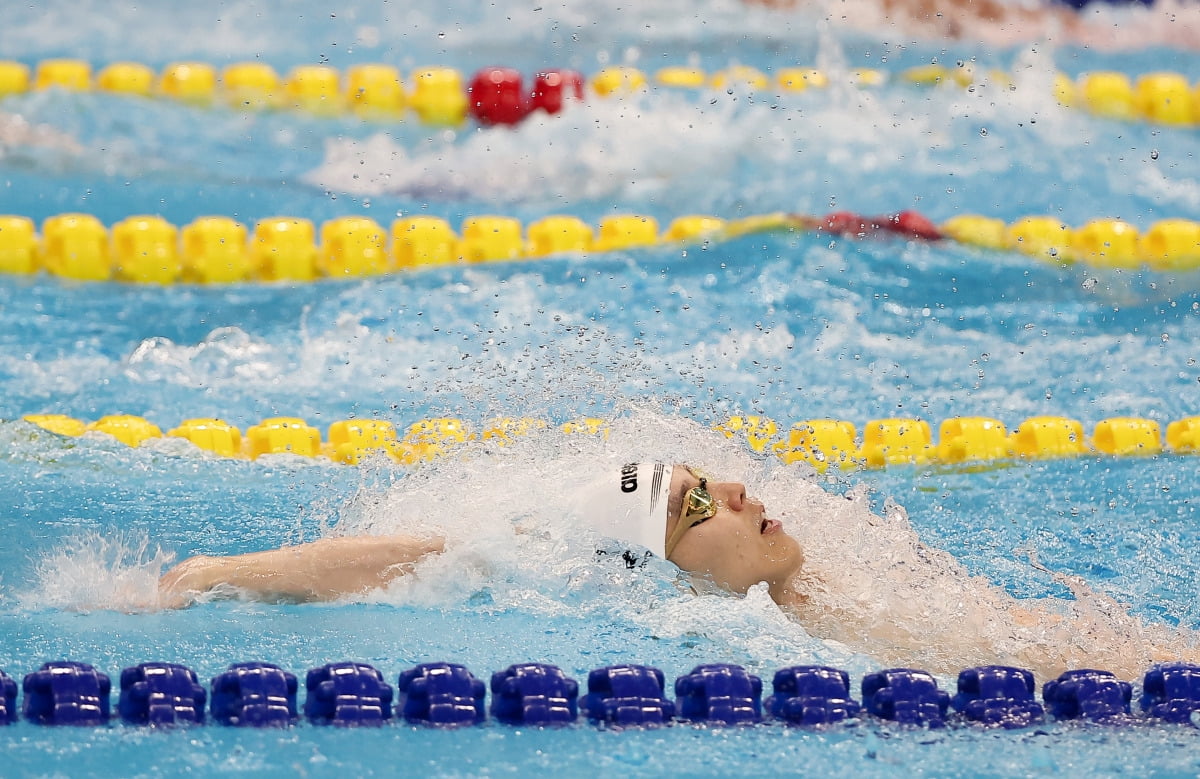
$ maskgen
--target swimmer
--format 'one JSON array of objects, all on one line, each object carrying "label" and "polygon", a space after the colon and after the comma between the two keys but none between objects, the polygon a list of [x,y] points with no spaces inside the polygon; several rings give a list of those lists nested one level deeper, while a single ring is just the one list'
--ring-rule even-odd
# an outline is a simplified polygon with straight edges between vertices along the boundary
[{"label": "swimmer", "polygon": [[[675,563],[679,568],[734,593],[744,594],[752,585],[765,581],[776,603],[790,603],[799,597],[790,586],[804,559],[797,540],[783,532],[781,522],[767,517],[763,504],[747,496],[744,484],[714,480],[699,470],[684,466],[673,467],[660,464],[633,464],[598,480],[581,492],[576,504],[575,517],[600,533],[633,547],[625,553],[632,562],[644,550]],[[181,608],[219,587],[259,600],[326,601],[386,586],[394,579],[410,573],[422,558],[445,551],[444,537],[382,536],[328,538],[309,543],[230,557],[192,557],[163,575],[160,585],[163,606]]]},{"label": "swimmer", "polygon": [[32,124],[22,116],[0,111],[0,159],[10,155],[13,150],[25,147],[37,147],[46,148],[74,155],[80,154],[84,151],[82,146],[70,135],[43,124]]},{"label": "swimmer", "polygon": [[804,0],[745,0],[750,3],[779,9],[798,10],[810,8],[826,16],[831,22],[877,29],[885,26],[921,37],[972,40],[1001,46],[1041,41],[1064,45],[1078,45],[1107,49],[1143,48],[1154,44],[1193,50],[1200,48],[1200,4],[1187,0],[1136,0],[1107,2],[1084,0],[831,0],[817,4]]},{"label": "swimmer", "polygon": [[[995,586],[967,574],[951,556],[904,537],[914,535],[906,519],[890,511],[882,518],[865,512],[864,538],[829,538],[830,525],[809,518],[800,529],[821,557],[809,561],[801,544],[741,483],[719,480],[692,466],[641,462],[604,475],[576,493],[572,518],[606,538],[616,539],[631,567],[652,553],[676,565],[700,592],[719,590],[739,597],[764,584],[772,600],[812,636],[846,645],[891,665],[915,665],[941,674],[990,663],[1024,666],[1046,679],[1072,668],[1100,667],[1133,679],[1155,662],[1198,659],[1196,636],[1162,626],[1143,623],[1110,599],[1067,577],[1056,577],[1073,590],[1077,600],[1014,598]],[[187,559],[163,575],[159,584],[160,605],[174,609],[216,597],[237,596],[254,600],[323,601],[360,596],[418,572],[421,563],[449,549],[446,538],[390,535],[330,538],[267,551],[224,557],[199,556]],[[869,567],[839,556],[837,550],[851,550],[874,531],[893,540],[885,557]],[[847,500],[808,484],[806,488],[830,501],[830,518]]]}]

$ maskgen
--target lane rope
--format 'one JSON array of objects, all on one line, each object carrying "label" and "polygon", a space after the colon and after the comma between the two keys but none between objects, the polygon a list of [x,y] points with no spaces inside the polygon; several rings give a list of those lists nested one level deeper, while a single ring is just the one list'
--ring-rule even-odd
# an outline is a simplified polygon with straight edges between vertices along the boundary
[{"label": "lane rope", "polygon": [[40,232],[31,217],[0,214],[0,273],[27,275],[41,272],[76,281],[112,281],[166,285],[176,283],[309,282],[324,278],[368,277],[462,263],[529,260],[572,253],[593,254],[657,246],[710,245],[757,233],[822,233],[846,239],[888,238],[953,242],[983,250],[1014,251],[1054,264],[1082,263],[1093,267],[1167,272],[1200,270],[1200,222],[1187,219],[1161,219],[1142,231],[1126,220],[1098,218],[1074,228],[1052,216],[1027,216],[1010,223],[977,214],[957,215],[938,225],[915,210],[876,216],[843,211],[817,216],[779,212],[727,219],[706,214],[675,217],[664,230],[651,215],[619,214],[604,217],[595,228],[573,215],[551,215],[523,225],[515,218],[491,215],[466,217],[457,233],[446,219],[430,216],[400,217],[387,228],[364,216],[331,218],[318,228],[308,218],[284,216],[261,219],[251,228],[227,216],[202,216],[181,228],[156,215],[132,215],[107,228],[94,214],[66,213],[44,219]]},{"label": "lane rope", "polygon": [[[327,65],[297,65],[282,76],[271,66],[258,61],[229,64],[220,70],[205,62],[174,62],[157,72],[145,64],[129,61],[109,63],[95,72],[89,61],[63,58],[38,61],[32,67],[16,60],[0,61],[0,97],[54,88],[76,91],[94,91],[170,99],[201,107],[218,105],[241,110],[297,110],[317,116],[355,115],[377,121],[397,121],[409,117],[434,126],[457,126],[471,118],[483,125],[514,125],[539,110],[555,115],[571,100],[622,96],[649,90],[746,90],[782,98],[831,86],[831,76],[818,68],[789,65],[766,71],[738,64],[712,72],[689,66],[665,66],[651,75],[631,66],[606,67],[588,77],[572,69],[548,69],[535,73],[527,89],[518,70],[494,66],[479,70],[468,79],[457,69],[440,66],[416,68],[406,82],[398,67],[376,63],[354,65],[343,71]],[[1159,71],[1132,76],[1118,71],[1103,70],[1084,73],[1075,78],[1059,71],[1055,76],[1052,92],[1058,103],[1103,117],[1127,121],[1145,121],[1167,126],[1194,127],[1200,124],[1200,86],[1179,72]],[[859,88],[877,88],[888,84],[931,87],[946,86],[974,90],[992,86],[1003,89],[1015,89],[1015,78],[1005,71],[978,69],[972,61],[950,66],[929,64],[890,74],[879,69],[857,69],[840,78]]]},{"label": "lane rope", "polygon": [[[674,680],[675,701],[667,698],[664,672],[652,666],[621,664],[590,670],[585,691],[557,665],[519,662],[493,674],[487,687],[462,664],[429,661],[400,672],[394,689],[375,666],[350,660],[311,668],[305,676],[304,718],[314,726],[382,726],[398,719],[413,725],[448,727],[479,726],[491,719],[502,725],[533,727],[572,725],[582,716],[594,725],[619,729],[661,727],[677,721],[716,726],[747,726],[773,720],[810,728],[874,718],[920,729],[970,725],[1022,729],[1050,720],[1083,720],[1113,726],[1146,722],[1192,724],[1200,706],[1200,666],[1178,663],[1155,665],[1144,674],[1137,716],[1131,708],[1132,685],[1105,670],[1071,669],[1044,683],[1039,703],[1032,671],[994,664],[961,670],[954,697],[940,689],[934,676],[919,669],[895,668],[865,673],[861,678],[861,702],[852,698],[849,672],[828,666],[791,666],[775,671],[772,694],[763,700],[763,680],[742,666],[729,663],[702,664]],[[120,721],[131,726],[167,727],[203,725],[209,716],[216,725],[287,728],[300,723],[297,675],[272,662],[236,662],[210,680],[211,697],[192,669],[177,663],[147,662],[121,670],[118,709]],[[111,722],[112,679],[90,663],[52,660],[24,676],[22,716],[31,724],[103,727]],[[0,725],[18,721],[16,681],[0,670]],[[488,687],[492,704],[484,709]]]},{"label": "lane rope", "polygon": [[[1080,421],[1064,416],[1038,416],[1025,419],[1010,433],[1002,421],[988,417],[953,417],[940,422],[935,440],[929,421],[912,418],[871,419],[859,431],[852,421],[832,419],[801,420],[784,427],[768,416],[734,415],[715,425],[714,429],[786,464],[805,462],[822,471],[832,466],[846,469],[912,465],[962,465],[1089,456],[1155,456],[1163,453],[1194,454],[1200,451],[1200,415],[1171,421],[1164,432],[1157,421],[1138,417],[1112,417],[1098,421],[1088,435]],[[158,425],[138,415],[110,414],[90,422],[63,414],[30,414],[22,419],[58,436],[79,437],[89,433],[104,433],[133,448],[163,437],[184,438],[201,449],[220,456],[253,459],[273,453],[325,458],[351,466],[381,455],[403,465],[413,465],[448,456],[472,440],[504,447],[525,434],[550,428],[551,423],[534,417],[501,417],[476,426],[459,417],[429,417],[410,423],[401,435],[392,420],[352,419],[332,422],[323,438],[320,430],[299,417],[270,417],[243,430],[220,418],[189,418],[165,433]],[[587,417],[558,424],[560,433],[607,436],[608,424],[603,418]]]}]

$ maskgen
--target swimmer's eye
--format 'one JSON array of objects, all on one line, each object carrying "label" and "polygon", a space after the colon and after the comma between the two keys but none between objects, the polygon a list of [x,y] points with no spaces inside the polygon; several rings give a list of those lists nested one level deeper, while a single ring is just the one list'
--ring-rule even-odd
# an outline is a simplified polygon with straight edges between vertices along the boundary
[{"label": "swimmer's eye", "polygon": [[699,484],[691,488],[684,494],[682,516],[670,539],[666,542],[665,553],[669,557],[685,532],[691,528],[715,516],[719,508],[717,502],[707,490],[708,476],[689,467],[688,471],[699,480]]},{"label": "swimmer's eye", "polygon": [[717,503],[707,490],[707,477],[699,477],[699,485],[688,490],[684,497],[684,506],[682,522],[689,528],[715,516],[718,510]]}]

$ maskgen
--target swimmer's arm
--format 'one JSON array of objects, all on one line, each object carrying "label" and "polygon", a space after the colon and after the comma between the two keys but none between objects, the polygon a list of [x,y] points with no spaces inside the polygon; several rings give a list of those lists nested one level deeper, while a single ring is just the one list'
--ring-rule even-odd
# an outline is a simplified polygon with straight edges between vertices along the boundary
[{"label": "swimmer's arm", "polygon": [[164,574],[159,583],[159,601],[164,608],[187,607],[200,596],[217,588],[230,588],[257,600],[324,601],[384,586],[396,578],[411,571],[415,563],[426,555],[443,552],[444,539],[403,536],[370,536],[333,538],[271,550],[227,557],[198,556],[187,559]]}]

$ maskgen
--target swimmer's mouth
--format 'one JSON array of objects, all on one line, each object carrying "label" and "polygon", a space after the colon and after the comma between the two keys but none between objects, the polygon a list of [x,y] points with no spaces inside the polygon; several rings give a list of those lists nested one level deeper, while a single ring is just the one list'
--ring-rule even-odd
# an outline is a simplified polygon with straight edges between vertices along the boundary
[{"label": "swimmer's mouth", "polygon": [[781,529],[782,523],[777,520],[769,519],[764,517],[761,521],[760,526],[760,534],[764,535],[774,533]]}]

